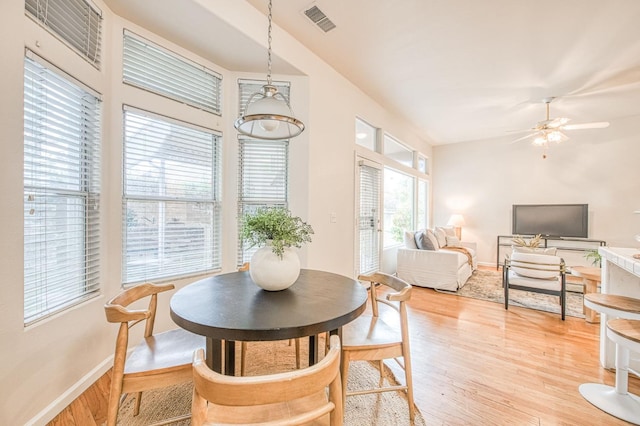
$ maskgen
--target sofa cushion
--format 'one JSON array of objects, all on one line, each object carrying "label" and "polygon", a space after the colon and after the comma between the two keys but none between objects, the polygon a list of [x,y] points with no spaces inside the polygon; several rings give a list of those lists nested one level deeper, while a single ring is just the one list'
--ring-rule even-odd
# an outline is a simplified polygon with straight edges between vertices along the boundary
[{"label": "sofa cushion", "polygon": [[425,232],[428,237],[431,241],[436,251],[437,250],[442,247],[440,246],[437,238],[433,232],[432,230],[429,229],[425,230]]},{"label": "sofa cushion", "polygon": [[448,236],[456,236],[455,229],[452,227],[443,227],[441,228],[445,231],[445,235]]},{"label": "sofa cushion", "polygon": [[559,276],[559,266],[561,262],[561,258],[557,256],[532,253],[526,253],[514,252],[511,256],[511,270],[518,275],[531,278],[544,279],[553,279]]},{"label": "sofa cushion", "polygon": [[417,231],[415,234],[415,243],[418,249],[425,250],[437,250],[433,243],[433,242],[426,231]]},{"label": "sofa cushion", "polygon": [[446,245],[450,247],[461,247],[461,244],[459,239],[455,236],[446,235]]},{"label": "sofa cushion", "polygon": [[446,238],[446,233],[444,229],[440,227],[436,227],[438,228],[435,228],[434,233],[436,237],[438,242],[438,246],[441,248],[447,245]]},{"label": "sofa cushion", "polygon": [[405,247],[409,249],[418,249],[417,244],[416,246],[415,232],[411,231],[405,231],[404,234],[404,239],[403,237]]}]

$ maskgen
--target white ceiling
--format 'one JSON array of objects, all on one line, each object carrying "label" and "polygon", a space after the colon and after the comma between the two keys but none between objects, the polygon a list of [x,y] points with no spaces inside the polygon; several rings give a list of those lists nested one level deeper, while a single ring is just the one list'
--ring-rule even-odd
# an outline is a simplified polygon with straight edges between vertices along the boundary
[{"label": "white ceiling", "polygon": [[[439,144],[516,137],[506,131],[530,128],[545,117],[543,98],[556,97],[551,106],[551,116],[570,117],[574,123],[617,120],[640,115],[640,0],[274,0],[273,20],[378,102],[411,122],[430,143]],[[106,0],[107,4],[120,15],[166,37],[231,70],[264,72],[266,63],[264,48],[239,33],[190,0],[156,0],[150,13],[147,0]],[[317,6],[338,26],[327,34],[321,31],[301,12],[313,4]],[[296,74],[297,70],[276,57],[273,72]],[[265,14],[268,0],[246,0]],[[226,44],[211,43],[223,34]],[[608,130],[580,130],[575,132],[604,132]]]}]

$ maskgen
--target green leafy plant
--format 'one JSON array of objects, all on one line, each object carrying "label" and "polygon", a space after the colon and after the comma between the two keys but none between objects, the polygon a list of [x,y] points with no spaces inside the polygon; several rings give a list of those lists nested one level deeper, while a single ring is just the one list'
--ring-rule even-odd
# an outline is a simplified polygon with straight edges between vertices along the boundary
[{"label": "green leafy plant", "polygon": [[289,210],[279,207],[264,207],[257,209],[256,213],[248,213],[243,216],[243,222],[241,235],[244,240],[248,242],[250,247],[259,246],[263,246],[270,240],[273,253],[282,258],[285,247],[294,247],[301,248],[303,243],[311,242],[311,236],[314,232],[311,226],[303,221],[300,217],[296,217],[292,216]]},{"label": "green leafy plant", "polygon": [[596,248],[585,252],[584,256],[587,260],[591,262],[592,265],[599,267],[601,266],[601,256]]}]

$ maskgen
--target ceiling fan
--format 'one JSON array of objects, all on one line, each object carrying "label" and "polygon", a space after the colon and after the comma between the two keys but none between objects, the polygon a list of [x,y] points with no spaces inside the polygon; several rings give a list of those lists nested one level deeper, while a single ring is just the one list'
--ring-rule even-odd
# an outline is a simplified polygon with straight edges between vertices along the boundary
[{"label": "ceiling fan", "polygon": [[[523,130],[530,133],[511,142],[513,143],[528,139],[533,138],[532,144],[546,149],[550,142],[560,143],[569,139],[569,138],[563,131],[590,129],[594,129],[605,128],[609,126],[609,122],[596,122],[573,124],[568,124],[571,119],[563,117],[550,118],[550,105],[554,97],[542,99],[546,106],[546,119],[537,123],[534,128]],[[543,158],[546,158],[546,154],[543,154]]]}]

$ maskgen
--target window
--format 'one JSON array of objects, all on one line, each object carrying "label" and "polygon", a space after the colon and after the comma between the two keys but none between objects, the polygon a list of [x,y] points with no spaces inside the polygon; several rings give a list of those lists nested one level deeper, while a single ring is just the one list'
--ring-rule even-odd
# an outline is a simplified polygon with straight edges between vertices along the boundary
[{"label": "window", "polygon": [[356,140],[356,144],[364,147],[372,151],[376,151],[376,141],[377,129],[362,120],[356,118],[355,128]]},{"label": "window", "polygon": [[359,265],[358,274],[365,274],[375,272],[379,270],[380,254],[380,211],[381,179],[382,171],[380,166],[376,164],[370,164],[365,160],[359,160],[359,206],[358,211]]},{"label": "window", "polygon": [[221,85],[222,79],[219,74],[178,55],[129,32],[125,30],[124,37],[123,60],[123,81],[128,84],[219,115],[221,114]]},{"label": "window", "polygon": [[413,151],[409,149],[405,146],[389,135],[385,134],[383,138],[384,148],[384,155],[388,158],[393,160],[408,167],[413,167]]},{"label": "window", "polygon": [[416,229],[426,229],[428,222],[428,182],[422,179],[418,179],[417,204],[416,208],[417,212]]},{"label": "window", "polygon": [[[287,207],[288,181],[288,141],[268,141],[248,139],[240,139],[239,170],[239,203],[238,207],[239,231],[241,231],[242,218],[244,214],[255,212],[259,207],[270,206]],[[248,248],[244,246],[244,242],[239,238],[238,264],[240,265],[250,260],[251,256],[259,247]]]},{"label": "window", "polygon": [[25,0],[25,10],[30,17],[38,22],[54,34],[61,38],[65,43],[94,66],[99,68],[100,62],[102,13],[93,3],[82,0]]},{"label": "window", "polygon": [[100,103],[100,96],[28,50],[24,65],[24,323],[28,324],[80,302],[97,293],[99,289],[99,273]]},{"label": "window", "polygon": [[[248,248],[240,237],[243,214],[251,213],[262,207],[268,206],[288,208],[288,140],[273,141],[244,138],[239,138],[238,222],[238,265],[248,262],[253,254],[259,247]],[[267,81],[239,79],[239,115],[244,114],[244,109],[251,95],[260,90],[265,85]],[[290,82],[271,82],[288,101],[290,94]]]},{"label": "window", "polygon": [[414,229],[414,178],[410,176],[387,167],[384,170],[384,248],[403,243],[403,235],[404,231]]},{"label": "window", "polygon": [[418,158],[417,170],[425,175],[428,171],[427,158],[422,155],[418,154],[417,158]]},{"label": "window", "polygon": [[131,108],[125,107],[124,118],[124,134],[123,267],[123,283],[129,283],[206,272],[220,268],[221,261],[220,196],[220,136],[213,131]]}]

